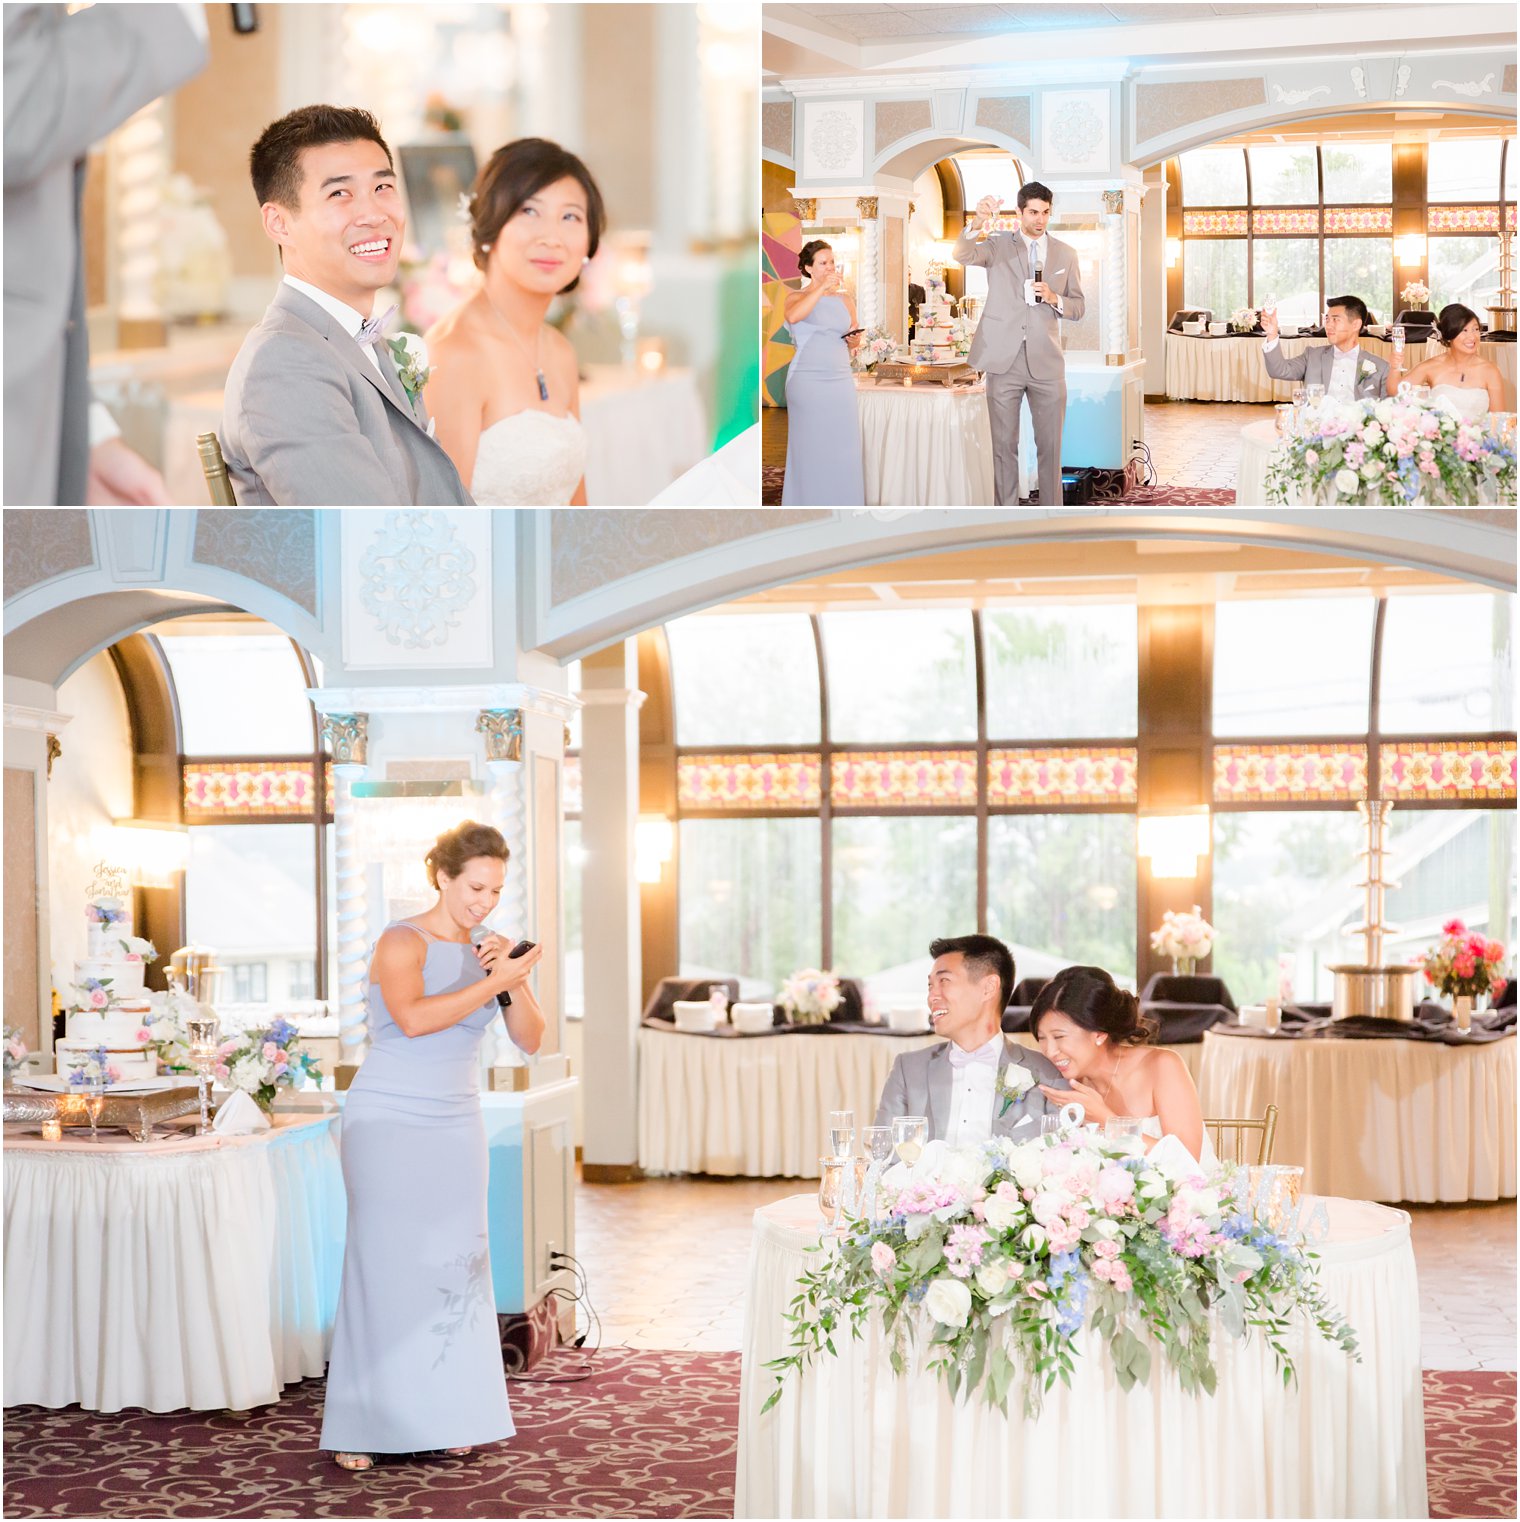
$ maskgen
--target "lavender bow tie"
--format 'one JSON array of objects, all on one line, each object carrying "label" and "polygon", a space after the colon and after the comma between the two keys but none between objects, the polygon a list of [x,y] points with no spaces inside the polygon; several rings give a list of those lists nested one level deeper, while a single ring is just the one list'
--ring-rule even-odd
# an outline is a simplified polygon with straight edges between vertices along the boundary
[{"label": "lavender bow tie", "polygon": [[968,1052],[952,1044],[949,1053],[949,1059],[952,1067],[958,1070],[970,1066],[980,1065],[996,1068],[998,1064],[998,1051],[981,1048]]},{"label": "lavender bow tie", "polygon": [[364,320],[355,336],[355,342],[362,347],[374,344],[382,337],[384,329],[399,309],[394,304],[378,316]]}]

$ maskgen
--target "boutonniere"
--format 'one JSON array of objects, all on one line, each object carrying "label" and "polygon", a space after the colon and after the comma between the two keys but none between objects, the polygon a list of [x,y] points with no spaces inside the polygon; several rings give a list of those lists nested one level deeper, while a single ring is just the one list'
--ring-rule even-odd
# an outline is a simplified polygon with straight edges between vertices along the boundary
[{"label": "boutonniere", "polygon": [[385,339],[397,368],[400,381],[411,403],[415,405],[431,375],[431,368],[428,364],[426,347],[420,336],[405,331],[396,337]]},{"label": "boutonniere", "polygon": [[1364,359],[1361,365],[1361,375],[1366,376],[1371,375],[1376,373],[1376,367],[1370,359]]},{"label": "boutonniere", "polygon": [[1010,1062],[999,1072],[998,1089],[1004,1096],[999,1118],[1006,1114],[1013,1104],[1020,1100],[1036,1086],[1035,1075],[1020,1063]]}]

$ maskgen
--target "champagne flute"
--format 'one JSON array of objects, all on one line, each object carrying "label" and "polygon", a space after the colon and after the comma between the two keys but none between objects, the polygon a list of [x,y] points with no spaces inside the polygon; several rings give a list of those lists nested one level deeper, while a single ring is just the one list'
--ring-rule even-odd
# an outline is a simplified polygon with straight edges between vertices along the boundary
[{"label": "champagne flute", "polygon": [[85,1097],[85,1109],[90,1128],[90,1138],[92,1142],[98,1141],[98,1123],[102,1115],[105,1099],[105,1075],[101,1069],[90,1077],[89,1087]]},{"label": "champagne flute", "polygon": [[190,1061],[197,1075],[199,1103],[200,1108],[198,1134],[204,1136],[211,1131],[208,1102],[209,1080],[216,1062],[219,1021],[213,1014],[186,1017],[185,1023]]},{"label": "champagne flute", "polygon": [[863,1129],[863,1140],[869,1163],[866,1185],[866,1203],[865,1214],[872,1220],[876,1219],[876,1208],[877,1194],[880,1177],[893,1154],[893,1127],[872,1125]]},{"label": "champagne flute", "polygon": [[928,1138],[928,1117],[907,1115],[894,1118],[892,1125],[893,1146],[897,1156],[910,1169],[921,1155]]}]

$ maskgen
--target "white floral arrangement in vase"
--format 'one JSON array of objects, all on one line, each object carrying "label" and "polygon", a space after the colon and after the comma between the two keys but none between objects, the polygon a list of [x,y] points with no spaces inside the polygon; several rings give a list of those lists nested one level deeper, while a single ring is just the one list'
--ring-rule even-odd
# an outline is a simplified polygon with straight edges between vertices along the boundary
[{"label": "white floral arrangement in vase", "polygon": [[9,1080],[18,1072],[26,1068],[31,1060],[31,1055],[23,1037],[20,1026],[4,1025],[3,1071],[5,1080]]},{"label": "white floral arrangement in vase", "polygon": [[1258,319],[1258,310],[1247,306],[1233,310],[1229,320],[1233,331],[1241,333],[1249,333],[1255,330]]},{"label": "white floral arrangement in vase", "polygon": [[315,1058],[300,1048],[300,1039],[296,1026],[282,1017],[277,1017],[269,1026],[249,1029],[220,1042],[214,1076],[218,1082],[248,1093],[264,1112],[271,1110],[280,1088],[302,1089],[309,1083],[320,1084],[322,1072]]},{"label": "white floral arrangement in vase", "polygon": [[1199,905],[1188,912],[1165,911],[1160,929],[1151,932],[1150,941],[1153,950],[1172,959],[1175,973],[1190,974],[1195,971],[1198,961],[1210,956],[1216,932],[1203,916]]},{"label": "white floral arrangement in vase", "polygon": [[830,972],[813,969],[805,969],[793,973],[783,983],[778,1001],[790,1020],[799,1024],[823,1024],[843,1001],[843,994],[838,977]]},{"label": "white floral arrangement in vase", "polygon": [[869,372],[878,364],[892,358],[897,348],[897,341],[877,325],[860,335],[860,341],[852,356],[852,366],[858,372]]},{"label": "white floral arrangement in vase", "polygon": [[1416,280],[1411,282],[1400,290],[1400,298],[1410,309],[1419,310],[1427,309],[1430,293],[1428,286],[1422,282]]}]

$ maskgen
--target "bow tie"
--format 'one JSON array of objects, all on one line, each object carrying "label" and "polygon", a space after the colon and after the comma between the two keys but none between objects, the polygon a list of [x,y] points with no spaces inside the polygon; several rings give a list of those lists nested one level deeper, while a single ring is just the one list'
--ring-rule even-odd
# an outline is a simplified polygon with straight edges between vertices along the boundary
[{"label": "bow tie", "polygon": [[952,1067],[958,1070],[971,1066],[984,1066],[997,1068],[999,1055],[996,1049],[981,1048],[968,1052],[952,1043],[949,1052],[949,1059]]},{"label": "bow tie", "polygon": [[384,312],[377,316],[364,320],[355,336],[355,342],[362,347],[374,344],[381,338],[384,329],[399,309],[394,304]]}]

